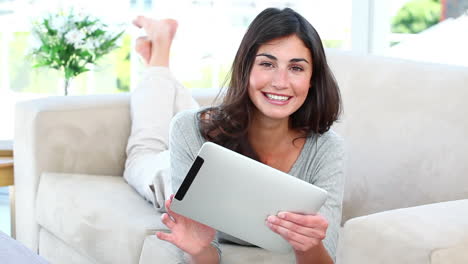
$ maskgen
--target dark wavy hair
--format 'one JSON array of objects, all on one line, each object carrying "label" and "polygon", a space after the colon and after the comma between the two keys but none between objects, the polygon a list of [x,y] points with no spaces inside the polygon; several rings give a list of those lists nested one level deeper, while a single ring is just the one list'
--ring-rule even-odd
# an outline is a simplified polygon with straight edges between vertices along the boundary
[{"label": "dark wavy hair", "polygon": [[338,119],[341,112],[341,98],[337,83],[327,63],[325,54],[320,37],[312,25],[302,16],[290,8],[281,9],[269,8],[263,11],[253,20],[243,38],[233,63],[227,91],[221,91],[218,98],[224,94],[220,105],[203,109],[198,114],[201,134],[207,140],[218,144],[242,154],[258,160],[258,157],[248,141],[247,133],[253,116],[254,106],[248,94],[249,78],[256,54],[260,46],[272,40],[288,36],[295,35],[300,38],[311,53],[312,61],[312,74],[309,91],[306,99],[302,106],[290,116],[291,128],[304,132],[304,138],[314,133],[322,134],[328,131],[334,122]]}]

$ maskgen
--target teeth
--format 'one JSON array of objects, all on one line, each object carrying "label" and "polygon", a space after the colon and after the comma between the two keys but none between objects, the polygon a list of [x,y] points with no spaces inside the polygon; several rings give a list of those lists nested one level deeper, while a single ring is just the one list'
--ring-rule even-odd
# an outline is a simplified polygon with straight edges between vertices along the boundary
[{"label": "teeth", "polygon": [[266,93],[266,95],[269,99],[281,101],[285,101],[289,99],[289,97],[288,96],[284,96],[274,95]]}]

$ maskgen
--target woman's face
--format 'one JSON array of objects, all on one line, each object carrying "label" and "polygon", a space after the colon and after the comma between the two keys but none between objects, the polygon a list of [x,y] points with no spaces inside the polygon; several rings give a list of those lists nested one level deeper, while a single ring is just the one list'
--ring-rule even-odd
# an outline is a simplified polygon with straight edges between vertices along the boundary
[{"label": "woman's face", "polygon": [[270,41],[259,47],[250,75],[248,91],[250,99],[256,107],[256,114],[273,119],[285,119],[299,109],[306,99],[310,86],[310,82],[312,74],[312,60],[310,51],[296,35],[292,35]]}]

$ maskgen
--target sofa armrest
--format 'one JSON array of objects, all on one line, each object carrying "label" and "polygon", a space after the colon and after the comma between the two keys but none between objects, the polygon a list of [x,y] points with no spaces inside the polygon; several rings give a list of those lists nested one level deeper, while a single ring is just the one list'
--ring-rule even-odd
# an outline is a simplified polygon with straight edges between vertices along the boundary
[{"label": "sofa armrest", "polygon": [[351,219],[345,224],[339,244],[338,263],[354,264],[371,263],[389,264],[398,263],[429,264],[434,251],[443,248],[449,248],[468,240],[468,199],[426,205],[389,211]]},{"label": "sofa armrest", "polygon": [[15,125],[14,144],[15,166],[16,216],[17,239],[33,250],[37,250],[38,227],[34,216],[36,196],[40,175],[44,172],[55,172],[103,175],[122,175],[126,157],[125,150],[130,131],[129,94],[119,94],[117,95],[83,96],[69,97],[53,97],[17,103],[15,113]]}]

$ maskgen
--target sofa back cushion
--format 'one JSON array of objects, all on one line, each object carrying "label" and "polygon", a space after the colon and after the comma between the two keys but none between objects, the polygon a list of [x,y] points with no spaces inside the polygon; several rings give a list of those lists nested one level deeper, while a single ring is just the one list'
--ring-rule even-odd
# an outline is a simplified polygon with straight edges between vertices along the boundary
[{"label": "sofa back cushion", "polygon": [[335,130],[345,138],[348,153],[346,183],[343,214],[343,222],[350,218],[391,209],[464,198],[468,197],[468,122],[466,116],[468,112],[468,68],[434,64],[413,62],[399,59],[371,56],[362,56],[346,52],[328,50],[327,54],[330,65],[340,86],[344,105],[344,114],[341,121],[334,126]]}]

